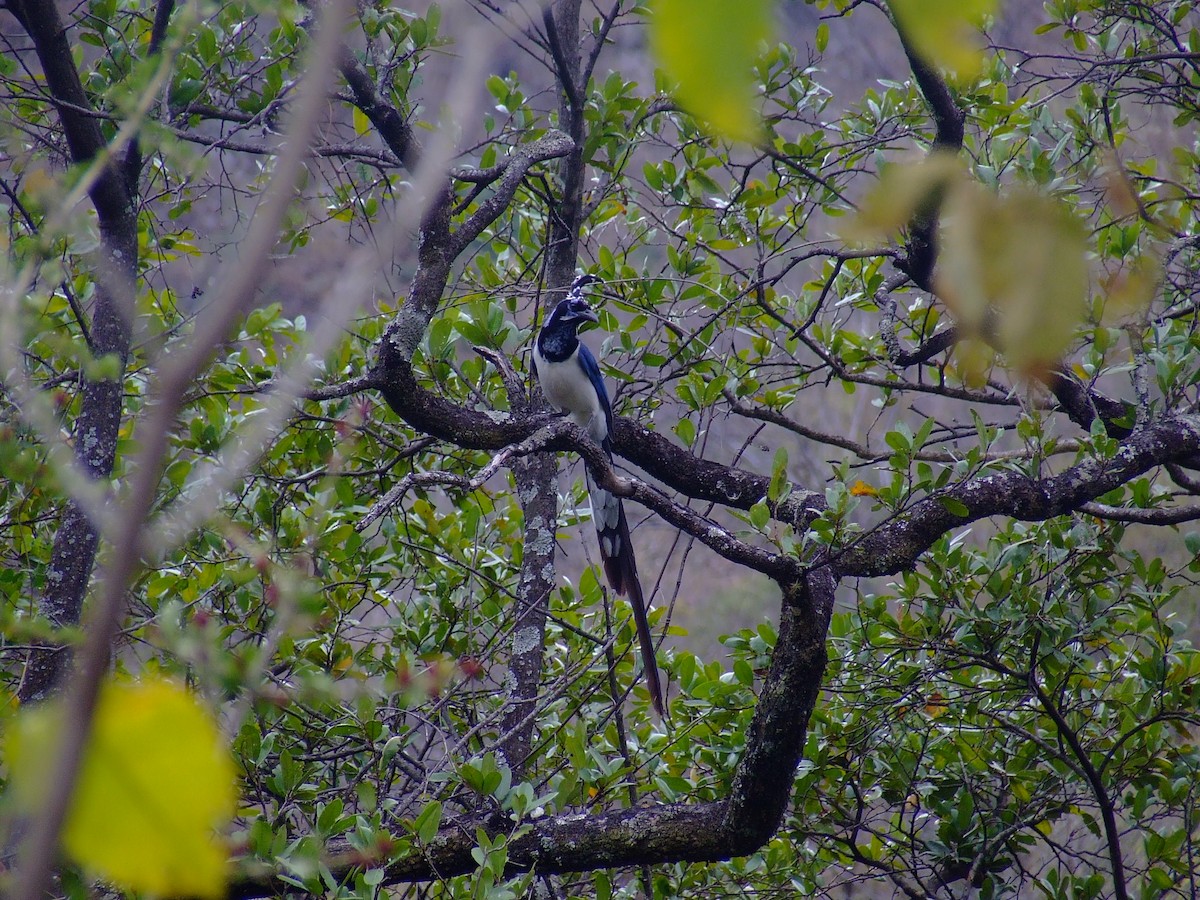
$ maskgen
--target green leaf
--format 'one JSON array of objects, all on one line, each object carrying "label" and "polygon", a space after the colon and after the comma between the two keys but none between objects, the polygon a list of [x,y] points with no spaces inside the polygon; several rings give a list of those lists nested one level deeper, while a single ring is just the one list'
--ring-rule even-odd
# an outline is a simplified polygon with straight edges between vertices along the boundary
[{"label": "green leaf", "polygon": [[442,816],[442,805],[434,800],[427,805],[413,823],[413,829],[422,844],[428,844],[436,837]]},{"label": "green leaf", "polygon": [[694,443],[696,436],[696,428],[691,419],[685,418],[681,418],[675,425],[673,429],[686,446],[690,446]]},{"label": "green leaf", "polygon": [[885,433],[885,442],[894,450],[898,452],[907,452],[912,450],[912,439],[909,435],[898,429],[899,430],[889,431]]},{"label": "green leaf", "polygon": [[1194,556],[1200,555],[1200,533],[1194,532],[1187,532],[1184,537],[1184,541],[1187,552]]},{"label": "green leaf", "polygon": [[650,22],[650,42],[655,58],[677,87],[676,97],[683,106],[710,125],[718,133],[737,140],[754,141],[762,135],[753,69],[762,42],[769,39],[772,31],[769,0],[744,0],[734,6],[718,0],[656,0]]},{"label": "green leaf", "polygon": [[[227,875],[227,850],[213,832],[229,822],[235,807],[234,768],[213,719],[183,687],[165,680],[139,683],[110,682],[101,687],[95,718],[62,836],[64,849],[85,868],[127,890],[166,896],[223,897]],[[58,705],[23,710],[10,733],[5,749],[19,803],[32,813],[39,807],[46,787],[46,760],[55,758],[62,713]]]},{"label": "green leaf", "polygon": [[937,499],[945,509],[953,515],[965,518],[969,516],[969,510],[967,506],[955,498],[947,496],[939,496]]}]

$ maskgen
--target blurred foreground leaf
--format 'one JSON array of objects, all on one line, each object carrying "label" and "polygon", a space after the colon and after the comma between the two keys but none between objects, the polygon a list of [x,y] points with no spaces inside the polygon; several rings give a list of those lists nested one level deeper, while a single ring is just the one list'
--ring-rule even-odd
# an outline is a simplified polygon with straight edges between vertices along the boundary
[{"label": "blurred foreground leaf", "polygon": [[949,70],[964,78],[969,78],[978,74],[982,66],[982,56],[979,28],[985,17],[994,11],[996,0],[890,0],[890,5],[898,24],[913,46],[918,55],[928,64]]},{"label": "blurred foreground leaf", "polygon": [[[1082,222],[1058,200],[1021,187],[999,196],[971,179],[959,160],[949,154],[935,153],[919,164],[887,166],[874,189],[863,199],[859,213],[843,231],[843,236],[858,241],[894,239],[896,233],[916,219],[939,211],[938,255],[934,276],[937,293],[954,315],[966,338],[980,338],[1004,355],[1006,363],[1027,374],[1058,363],[1086,315],[1088,287],[1087,232]],[[982,384],[993,358],[986,346],[962,344],[957,351],[958,369],[967,383]],[[1141,277],[1134,269],[1126,278],[1138,300],[1147,294],[1145,283],[1153,284],[1154,270]]]},{"label": "blurred foreground leaf", "polygon": [[935,277],[938,291],[959,320],[976,334],[985,328],[989,309],[997,312],[993,338],[1010,365],[1027,373],[1058,363],[1086,314],[1088,283],[1086,228],[1059,201],[1027,190],[1018,190],[1007,196],[998,196],[971,182],[951,194],[944,211],[941,255]]},{"label": "blurred foreground leaf", "polygon": [[677,83],[676,95],[680,103],[722,135],[739,140],[753,141],[761,135],[760,120],[757,110],[754,65],[762,42],[771,36],[770,0],[748,0],[735,4],[724,3],[719,0],[656,0],[650,22],[650,41],[655,58],[672,81]]},{"label": "blurred foreground leaf", "polygon": [[[162,895],[220,897],[225,888],[227,853],[214,831],[229,821],[235,807],[234,770],[215,723],[184,688],[168,681],[105,684],[101,691],[92,732],[62,837],[64,849],[81,865],[124,889]],[[32,815],[40,807],[61,726],[61,708],[58,704],[25,710],[18,716],[5,747],[18,802]]]}]

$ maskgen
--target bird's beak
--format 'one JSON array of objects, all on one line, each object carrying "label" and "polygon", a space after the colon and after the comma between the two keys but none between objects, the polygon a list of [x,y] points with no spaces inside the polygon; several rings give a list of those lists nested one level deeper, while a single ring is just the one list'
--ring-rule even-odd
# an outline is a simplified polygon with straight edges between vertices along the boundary
[{"label": "bird's beak", "polygon": [[580,313],[579,317],[594,323],[598,323],[599,319],[598,314],[589,306],[586,310]]}]

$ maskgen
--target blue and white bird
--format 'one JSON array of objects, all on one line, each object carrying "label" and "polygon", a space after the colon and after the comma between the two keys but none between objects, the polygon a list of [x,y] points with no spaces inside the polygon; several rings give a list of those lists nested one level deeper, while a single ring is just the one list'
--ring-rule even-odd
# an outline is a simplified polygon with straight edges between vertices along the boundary
[{"label": "blue and white bird", "polygon": [[[600,280],[594,276],[584,274],[575,280],[565,298],[558,303],[545,322],[535,342],[533,359],[544,396],[554,406],[564,412],[607,452],[611,460],[612,408],[598,363],[588,347],[579,341],[577,331],[583,324],[598,322],[598,317],[582,294],[587,285]],[[619,497],[599,487],[589,468],[586,475],[594,523],[607,580],[614,591],[629,598],[638,636],[646,682],[655,711],[663,715],[663,702],[654,644],[623,505]]]}]

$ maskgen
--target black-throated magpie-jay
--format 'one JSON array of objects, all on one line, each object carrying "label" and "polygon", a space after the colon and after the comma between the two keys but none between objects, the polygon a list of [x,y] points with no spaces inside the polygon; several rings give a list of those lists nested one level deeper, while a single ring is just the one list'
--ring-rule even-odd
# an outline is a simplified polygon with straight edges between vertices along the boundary
[{"label": "black-throated magpie-jay", "polygon": [[[566,297],[558,303],[545,322],[535,342],[533,359],[543,394],[551,404],[564,412],[602,446],[611,459],[612,408],[598,363],[588,348],[579,341],[577,333],[582,324],[598,322],[598,317],[582,294],[585,286],[601,279],[584,274],[574,281]],[[646,681],[655,710],[662,716],[663,702],[654,644],[623,505],[620,498],[598,486],[589,468],[586,475],[594,523],[607,580],[614,591],[628,597],[633,611]]]}]

